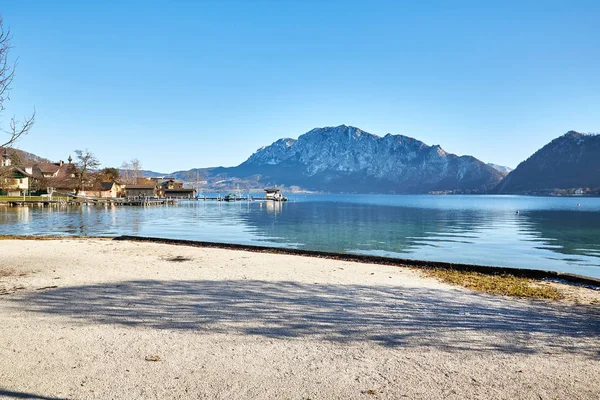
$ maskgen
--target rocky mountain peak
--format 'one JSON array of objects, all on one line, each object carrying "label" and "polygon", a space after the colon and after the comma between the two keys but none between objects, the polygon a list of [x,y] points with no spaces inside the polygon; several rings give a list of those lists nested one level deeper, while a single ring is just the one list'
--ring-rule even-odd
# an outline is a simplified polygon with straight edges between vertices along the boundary
[{"label": "rocky mountain peak", "polygon": [[562,136],[567,138],[574,137],[580,137],[585,136],[584,134],[573,130],[571,130],[569,131]]},{"label": "rocky mountain peak", "polygon": [[378,138],[378,136],[368,133],[356,127],[343,124],[338,126],[332,126],[312,129],[312,130],[299,137],[299,141],[303,137],[311,138],[315,136],[330,137],[332,138],[339,137],[356,138],[366,136],[372,138]]},{"label": "rocky mountain peak", "polygon": [[435,151],[436,154],[441,157],[446,157],[448,153],[439,145],[436,145],[432,146],[432,151]]},{"label": "rocky mountain peak", "polygon": [[296,140],[287,138],[278,140],[270,146],[260,149],[245,162],[236,168],[245,173],[273,177],[271,183],[290,184],[318,190],[407,193],[421,193],[431,191],[457,190],[484,191],[494,186],[502,179],[503,175],[491,167],[472,157],[459,157],[446,151],[439,145],[429,146],[418,140],[407,136],[387,134],[384,138],[349,125],[340,125],[333,127],[315,128],[302,135]]},{"label": "rocky mountain peak", "polygon": [[488,165],[500,172],[506,175],[512,171],[513,169],[509,167],[496,164],[492,163],[488,163]]}]

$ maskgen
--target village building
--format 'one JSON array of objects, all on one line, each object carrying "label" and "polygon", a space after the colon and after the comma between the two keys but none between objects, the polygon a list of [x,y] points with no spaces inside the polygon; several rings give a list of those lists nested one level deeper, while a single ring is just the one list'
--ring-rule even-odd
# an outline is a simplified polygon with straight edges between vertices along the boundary
[{"label": "village building", "polygon": [[121,192],[121,187],[118,183],[114,182],[100,182],[90,188],[85,188],[78,193],[83,196],[91,197],[106,198],[117,198]]},{"label": "village building", "polygon": [[153,182],[154,182],[159,189],[176,189],[183,188],[184,184],[185,183],[181,180],[170,177],[151,177],[153,178],[148,178]]},{"label": "village building", "polygon": [[168,198],[185,198],[189,199],[196,198],[196,190],[194,189],[176,188],[178,189],[163,189],[161,192],[161,197]]},{"label": "village building", "polygon": [[65,164],[61,161],[57,164],[53,163],[42,163],[27,167],[33,174],[34,171],[39,172],[40,175],[45,178],[53,178],[58,176],[61,167]]},{"label": "village building", "polygon": [[33,192],[42,193],[55,189],[65,191],[72,191],[74,187],[74,180],[76,173],[76,169],[75,165],[71,163],[72,160],[70,156],[68,164],[61,161],[54,163],[43,162],[39,163],[25,163],[17,167],[13,165],[10,159],[3,154],[3,165],[9,165],[13,168],[10,176],[6,176],[6,171],[2,174],[3,186],[10,186],[8,179],[12,179],[11,183],[15,192],[18,188],[22,194],[25,190],[29,195]]},{"label": "village building", "polygon": [[41,163],[37,163],[25,167],[26,171],[30,174],[44,178],[62,178],[70,176],[74,176],[74,172],[75,167],[72,163],[72,159],[70,155],[67,163],[61,160],[56,163],[51,163],[45,162]]},{"label": "village building", "polygon": [[189,188],[184,188],[184,181],[182,180],[171,177],[155,177],[149,179],[156,183],[157,189],[157,193],[159,197],[168,198],[196,198],[196,190]]},{"label": "village building", "polygon": [[270,188],[266,188],[268,189],[264,189],[264,190],[266,194],[265,196],[267,200],[272,200],[281,201],[283,197],[280,191],[280,189]]},{"label": "village building", "polygon": [[182,180],[174,179],[168,179],[161,183],[161,187],[162,186],[166,189],[183,189],[184,187],[184,183]]},{"label": "village building", "polygon": [[129,198],[136,197],[157,197],[157,192],[155,184],[137,184],[135,185],[126,185],[124,188],[125,192],[125,196]]},{"label": "village building", "polygon": [[10,163],[1,167],[0,174],[0,191],[3,195],[14,196],[21,196],[29,193],[32,183],[33,176],[27,173],[24,169],[10,165]]}]

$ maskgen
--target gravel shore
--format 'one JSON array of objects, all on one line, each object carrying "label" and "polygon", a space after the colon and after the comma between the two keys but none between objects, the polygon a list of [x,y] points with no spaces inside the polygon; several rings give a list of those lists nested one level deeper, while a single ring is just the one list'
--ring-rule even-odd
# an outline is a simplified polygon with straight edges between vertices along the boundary
[{"label": "gravel shore", "polygon": [[440,283],[412,269],[296,256],[96,239],[67,239],[63,240],[0,240],[0,397],[55,399],[146,399],[150,398],[253,399],[600,399],[600,306],[566,301],[539,301],[488,295]]}]

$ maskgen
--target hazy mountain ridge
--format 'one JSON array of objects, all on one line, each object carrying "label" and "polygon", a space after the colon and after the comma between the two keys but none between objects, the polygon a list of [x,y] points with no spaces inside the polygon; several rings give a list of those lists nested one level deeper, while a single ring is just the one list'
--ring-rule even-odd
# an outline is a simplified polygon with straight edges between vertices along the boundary
[{"label": "hazy mountain ridge", "polygon": [[496,164],[492,163],[487,163],[487,165],[488,165],[495,169],[504,174],[507,174],[514,170],[513,169],[509,167]]},{"label": "hazy mountain ridge", "polygon": [[556,189],[595,188],[600,188],[600,134],[585,134],[574,131],[570,131],[565,134],[553,140],[517,166],[496,188],[494,192],[503,193],[541,193],[550,192]]}]

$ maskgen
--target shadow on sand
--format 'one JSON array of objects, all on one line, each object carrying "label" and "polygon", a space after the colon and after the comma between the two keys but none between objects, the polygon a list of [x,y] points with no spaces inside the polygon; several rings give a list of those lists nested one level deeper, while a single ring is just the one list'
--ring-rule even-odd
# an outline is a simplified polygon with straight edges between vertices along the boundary
[{"label": "shadow on sand", "polygon": [[166,281],[140,280],[117,283],[71,287],[24,294],[12,299],[14,306],[33,312],[66,316],[87,323],[117,324],[135,327],[244,335],[257,335],[270,338],[306,338],[342,342],[369,341],[385,346],[435,346],[449,351],[461,349],[527,353],[571,351],[600,359],[600,352],[593,344],[597,345],[600,332],[600,310],[596,307],[523,300],[507,300],[503,298],[455,291],[385,286],[311,284],[285,281],[275,282],[250,280],[214,281]]},{"label": "shadow on sand", "polygon": [[6,397],[4,398],[19,399],[25,399],[48,400],[64,400],[64,398],[48,397],[41,395],[37,395],[28,393],[6,390],[0,388],[0,398]]}]

